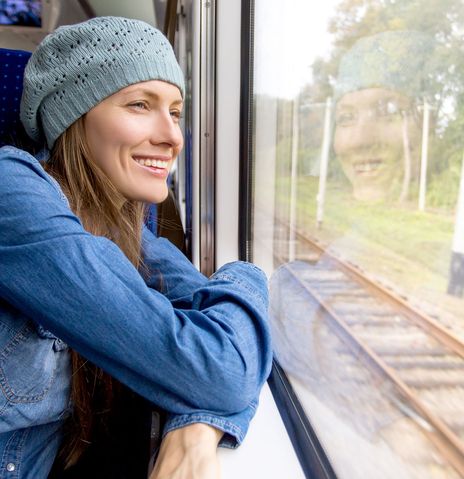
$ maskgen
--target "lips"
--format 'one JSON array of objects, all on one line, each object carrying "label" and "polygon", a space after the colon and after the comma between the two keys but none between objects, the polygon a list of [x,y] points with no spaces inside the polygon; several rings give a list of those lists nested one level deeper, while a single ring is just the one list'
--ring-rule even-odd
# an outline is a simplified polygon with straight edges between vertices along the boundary
[{"label": "lips", "polygon": [[134,155],[132,158],[140,167],[149,172],[159,177],[164,178],[168,176],[169,172],[169,167],[171,158],[169,156],[165,155],[150,156],[146,155]]},{"label": "lips", "polygon": [[381,159],[374,158],[376,159],[371,159],[359,161],[353,163],[353,169],[356,175],[365,176],[374,176],[377,172],[383,163]]}]

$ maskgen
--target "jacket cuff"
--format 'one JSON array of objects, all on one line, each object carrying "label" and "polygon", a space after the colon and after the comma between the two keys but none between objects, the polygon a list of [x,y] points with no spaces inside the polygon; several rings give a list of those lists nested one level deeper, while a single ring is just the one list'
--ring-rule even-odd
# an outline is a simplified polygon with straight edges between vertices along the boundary
[{"label": "jacket cuff", "polygon": [[191,424],[200,423],[209,425],[224,432],[224,434],[219,443],[220,447],[235,449],[242,443],[246,435],[250,422],[256,411],[258,402],[255,399],[244,411],[230,416],[220,416],[206,412],[201,412],[181,415],[169,414],[167,418],[163,432],[163,438],[168,432]]}]

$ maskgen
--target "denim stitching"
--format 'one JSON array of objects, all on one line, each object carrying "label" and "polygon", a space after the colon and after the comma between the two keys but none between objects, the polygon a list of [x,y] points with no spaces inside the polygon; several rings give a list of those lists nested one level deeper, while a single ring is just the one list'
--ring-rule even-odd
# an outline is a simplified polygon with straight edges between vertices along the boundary
[{"label": "denim stitching", "polygon": [[13,463],[15,466],[15,470],[7,473],[7,479],[20,479],[21,460],[22,450],[29,434],[30,429],[23,429],[14,431],[7,444],[4,450],[2,461],[0,468],[0,474],[5,470],[8,463]]},{"label": "denim stitching", "polygon": [[191,414],[186,417],[182,416],[169,421],[166,428],[164,434],[175,428],[184,426],[191,423],[196,422],[201,422],[206,424],[220,426],[222,431],[222,428],[224,428],[226,433],[234,435],[238,438],[238,443],[242,442],[244,435],[242,430],[234,424],[225,419],[221,419],[216,417],[210,416]]},{"label": "denim stitching", "polygon": [[59,193],[61,199],[69,206],[69,202],[67,198],[64,194],[56,179],[51,176],[43,170],[43,167],[37,159],[31,155],[24,151],[10,146],[6,146],[1,149],[13,155],[16,155],[23,159],[33,163],[34,165],[39,167],[45,173],[46,177],[53,186],[55,190]]},{"label": "denim stitching", "polygon": [[[4,370],[2,366],[0,366],[0,386],[7,400],[14,404],[17,403],[32,403],[41,401],[49,391],[54,381],[57,368],[56,364],[55,367],[46,386],[41,393],[31,396],[16,394],[13,389],[9,384]],[[23,341],[27,339],[27,333],[33,332],[34,330],[30,325],[26,325],[23,329],[19,331],[13,339],[9,342],[0,355],[0,358],[3,362],[7,360],[9,355],[13,352],[15,347]]]},{"label": "denim stitching", "polygon": [[253,288],[246,282],[236,278],[236,277],[227,273],[219,273],[212,276],[210,280],[224,280],[233,282],[235,284],[239,285],[245,289],[255,298],[259,299],[263,305],[267,306],[267,302],[257,290]]}]

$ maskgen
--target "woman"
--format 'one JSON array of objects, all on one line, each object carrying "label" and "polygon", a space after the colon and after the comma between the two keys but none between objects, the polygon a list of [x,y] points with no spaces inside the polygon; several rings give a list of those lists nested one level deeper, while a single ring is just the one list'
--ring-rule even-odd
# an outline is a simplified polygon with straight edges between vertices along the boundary
[{"label": "woman", "polygon": [[262,271],[249,263],[237,262],[223,266],[209,279],[200,274],[176,248],[142,228],[145,202],[161,202],[167,195],[166,177],[183,144],[179,123],[184,93],[183,77],[169,43],[159,31],[139,20],[102,16],[77,25],[61,27],[45,38],[33,54],[25,70],[21,120],[31,139],[46,142],[51,155],[43,168],[30,154],[12,147],[0,148],[0,413],[1,478],[46,478],[61,446],[65,466],[74,465],[93,438],[93,431],[119,391],[114,378],[169,413],[160,454],[152,478],[212,478],[218,476],[215,450],[218,442],[233,447],[241,442],[255,410],[259,391],[270,370],[271,352],[267,320],[267,287]]},{"label": "woman", "polygon": [[337,102],[335,114],[334,151],[345,174],[352,186],[354,199],[364,201],[407,200],[410,184],[418,174],[422,123],[418,108],[428,98],[432,97],[431,75],[436,65],[433,39],[424,33],[413,31],[386,31],[357,40],[341,59],[335,89]]}]

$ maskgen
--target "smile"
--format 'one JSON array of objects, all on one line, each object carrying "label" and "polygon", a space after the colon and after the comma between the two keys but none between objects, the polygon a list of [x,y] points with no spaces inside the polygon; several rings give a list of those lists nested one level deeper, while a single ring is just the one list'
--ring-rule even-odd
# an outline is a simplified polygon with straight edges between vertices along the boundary
[{"label": "smile", "polygon": [[168,165],[169,161],[168,160],[152,159],[135,159],[134,157],[134,161],[142,166],[154,167],[159,168],[166,169]]},{"label": "smile", "polygon": [[168,177],[169,171],[170,162],[171,158],[163,155],[162,157],[146,157],[142,156],[132,157],[139,167],[153,175],[158,178],[164,180]]},{"label": "smile", "polygon": [[382,164],[382,160],[378,159],[369,159],[371,160],[362,161],[354,163],[353,166],[354,172],[358,175],[366,175],[366,176],[375,174],[376,172]]}]

